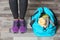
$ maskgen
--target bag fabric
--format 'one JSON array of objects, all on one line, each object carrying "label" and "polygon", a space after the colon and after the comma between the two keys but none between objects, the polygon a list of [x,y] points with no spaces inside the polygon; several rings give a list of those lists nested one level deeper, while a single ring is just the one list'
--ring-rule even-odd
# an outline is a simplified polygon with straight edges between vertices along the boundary
[{"label": "bag fabric", "polygon": [[[56,23],[55,18],[53,13],[49,8],[45,7],[39,7],[34,13],[31,17],[31,23],[30,24],[32,28],[33,32],[36,36],[52,36],[56,34],[56,27],[54,23],[55,21]],[[38,24],[38,21],[40,17],[41,19],[41,15],[44,13],[47,14],[49,16],[49,20],[50,20],[47,27],[45,28],[41,25]]]}]

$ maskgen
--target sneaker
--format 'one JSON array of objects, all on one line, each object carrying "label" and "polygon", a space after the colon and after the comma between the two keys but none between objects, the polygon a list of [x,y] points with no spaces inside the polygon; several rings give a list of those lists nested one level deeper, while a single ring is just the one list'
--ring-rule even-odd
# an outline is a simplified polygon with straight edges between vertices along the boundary
[{"label": "sneaker", "polygon": [[11,28],[11,32],[16,33],[18,33],[18,29],[19,31],[18,26],[18,20],[15,20],[13,23],[13,27]]},{"label": "sneaker", "polygon": [[27,31],[26,23],[25,20],[19,20],[20,25],[19,28],[19,32],[24,33]]}]

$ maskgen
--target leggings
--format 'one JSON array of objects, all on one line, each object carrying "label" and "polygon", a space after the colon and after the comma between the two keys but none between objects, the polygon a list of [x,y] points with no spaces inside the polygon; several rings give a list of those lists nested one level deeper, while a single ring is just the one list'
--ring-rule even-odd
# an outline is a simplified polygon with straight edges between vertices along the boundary
[{"label": "leggings", "polygon": [[28,0],[19,0],[19,5],[20,13],[19,15],[18,12],[18,0],[9,0],[9,3],[12,14],[15,20],[16,19],[17,19],[20,14],[20,17],[22,19],[24,19],[26,12],[28,4]]}]

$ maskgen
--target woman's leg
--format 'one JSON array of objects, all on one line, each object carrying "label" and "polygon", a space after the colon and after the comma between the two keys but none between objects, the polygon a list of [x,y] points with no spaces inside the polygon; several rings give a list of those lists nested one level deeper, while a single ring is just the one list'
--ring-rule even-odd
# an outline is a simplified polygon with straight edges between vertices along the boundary
[{"label": "woman's leg", "polygon": [[27,30],[26,23],[24,19],[24,18],[26,14],[27,7],[28,3],[28,0],[19,0],[19,4],[20,10],[20,20],[19,18],[20,22],[20,29],[19,29],[21,33],[25,33]]},{"label": "woman's leg", "polygon": [[14,33],[18,32],[18,25],[17,27],[18,23],[18,0],[9,0],[9,2],[10,8],[14,18],[13,25],[12,29],[11,27],[11,32],[15,32]]},{"label": "woman's leg", "polygon": [[14,19],[18,19],[18,0],[9,0],[10,9],[11,9]]},{"label": "woman's leg", "polygon": [[28,0],[19,0],[19,4],[20,10],[20,19],[24,19],[24,17],[25,17],[28,4]]}]

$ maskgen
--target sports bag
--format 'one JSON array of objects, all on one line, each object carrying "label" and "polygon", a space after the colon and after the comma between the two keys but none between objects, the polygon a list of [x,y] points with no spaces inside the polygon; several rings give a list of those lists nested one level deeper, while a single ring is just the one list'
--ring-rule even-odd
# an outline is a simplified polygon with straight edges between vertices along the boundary
[{"label": "sports bag", "polygon": [[33,32],[36,36],[52,36],[56,34],[56,28],[55,21],[56,23],[55,18],[53,13],[49,8],[45,7],[41,7],[37,8],[37,9],[31,17],[31,23],[30,24],[32,28]]}]

